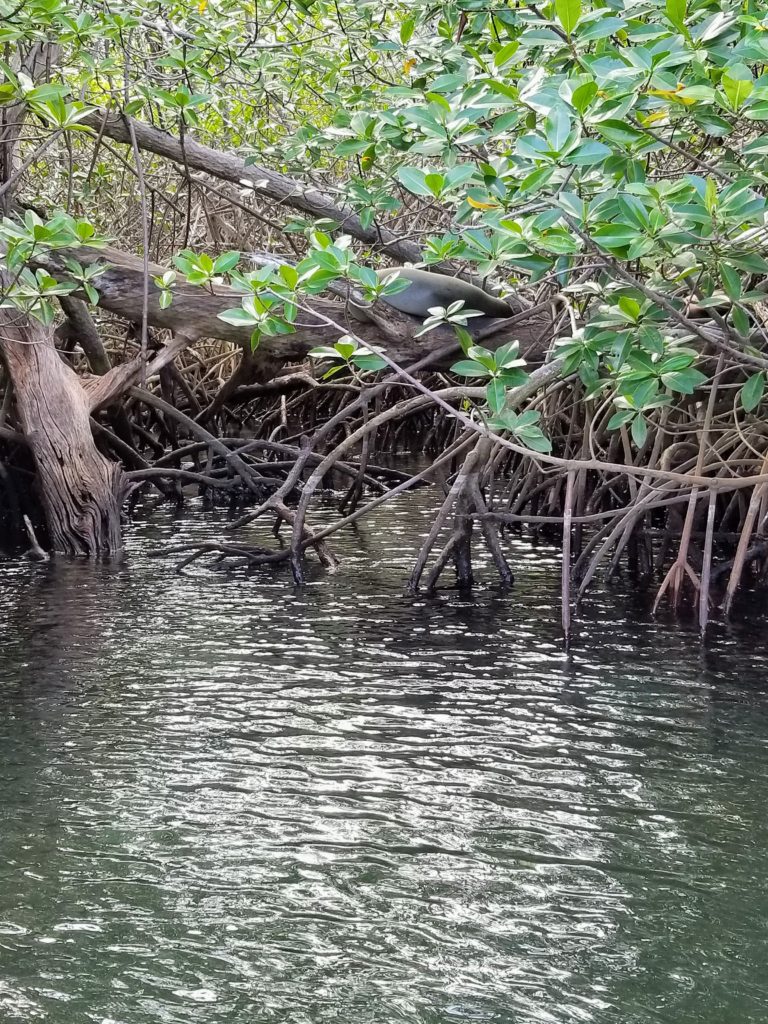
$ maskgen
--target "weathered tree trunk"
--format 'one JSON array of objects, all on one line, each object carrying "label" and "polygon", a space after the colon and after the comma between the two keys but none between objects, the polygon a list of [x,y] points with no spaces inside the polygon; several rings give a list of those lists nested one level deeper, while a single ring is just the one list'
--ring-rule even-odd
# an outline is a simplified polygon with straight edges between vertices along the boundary
[{"label": "weathered tree trunk", "polygon": [[0,310],[0,349],[13,384],[19,422],[33,452],[38,472],[38,481],[51,547],[60,552],[89,555],[116,552],[122,548],[120,510],[125,491],[122,469],[103,458],[94,444],[89,420],[90,402],[75,373],[61,360],[54,347],[52,330],[14,311]]}]

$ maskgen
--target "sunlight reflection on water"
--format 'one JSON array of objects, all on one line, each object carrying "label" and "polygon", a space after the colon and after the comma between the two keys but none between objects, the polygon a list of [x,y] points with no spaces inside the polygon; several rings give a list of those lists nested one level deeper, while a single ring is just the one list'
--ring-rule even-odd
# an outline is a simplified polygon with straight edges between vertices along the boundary
[{"label": "sunlight reflection on water", "polygon": [[588,605],[574,653],[565,656],[558,637],[558,553],[511,541],[517,584],[510,594],[486,584],[470,599],[448,591],[435,598],[405,599],[400,589],[432,509],[426,496],[419,495],[335,541],[344,563],[335,577],[313,569],[308,587],[296,593],[284,575],[226,577],[198,570],[182,577],[148,554],[168,541],[211,536],[210,515],[156,515],[131,527],[127,561],[113,566],[66,562],[42,567],[8,559],[0,586],[4,636],[0,696],[0,1020],[113,1024],[263,1022],[363,1024],[471,1022],[530,1024],[763,1021],[767,989],[764,946],[768,916],[764,763],[768,739],[766,630],[720,631],[704,653],[691,629],[652,624],[632,595],[604,591]]}]

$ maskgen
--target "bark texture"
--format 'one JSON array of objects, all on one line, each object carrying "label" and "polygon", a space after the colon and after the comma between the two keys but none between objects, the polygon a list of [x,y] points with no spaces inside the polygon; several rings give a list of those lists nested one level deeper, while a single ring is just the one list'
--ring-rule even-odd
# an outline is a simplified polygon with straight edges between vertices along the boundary
[{"label": "bark texture", "polygon": [[76,375],[60,358],[54,346],[52,330],[13,311],[0,310],[0,349],[13,385],[19,421],[34,456],[38,472],[38,484],[52,549],[60,552],[92,556],[121,550],[120,509],[125,492],[122,469],[104,459],[95,446],[90,425],[90,402]]}]

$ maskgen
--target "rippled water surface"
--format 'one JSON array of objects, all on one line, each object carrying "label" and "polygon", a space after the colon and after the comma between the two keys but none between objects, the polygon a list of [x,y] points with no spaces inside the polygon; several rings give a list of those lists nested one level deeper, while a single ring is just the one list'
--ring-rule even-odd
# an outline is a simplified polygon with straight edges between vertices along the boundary
[{"label": "rippled water surface", "polygon": [[721,627],[705,652],[687,627],[654,624],[625,594],[606,592],[590,606],[573,654],[565,657],[557,635],[557,553],[515,542],[516,589],[478,588],[473,601],[448,592],[433,601],[404,599],[400,587],[430,511],[419,496],[396,513],[388,511],[336,545],[345,562],[337,576],[316,573],[300,594],[281,576],[225,578],[198,569],[183,577],[148,553],[178,537],[210,536],[210,519],[194,512],[176,521],[160,513],[131,527],[128,558],[121,566],[35,565],[12,559],[0,566],[0,1021],[115,1024],[365,1024],[477,1022],[500,1024],[741,1024],[768,1020],[768,658],[764,623],[733,632]]}]

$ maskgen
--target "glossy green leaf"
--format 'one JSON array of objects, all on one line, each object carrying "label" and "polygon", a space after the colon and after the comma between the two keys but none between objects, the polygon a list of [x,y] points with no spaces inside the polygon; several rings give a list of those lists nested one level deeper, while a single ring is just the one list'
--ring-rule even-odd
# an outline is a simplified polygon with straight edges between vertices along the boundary
[{"label": "glossy green leaf", "polygon": [[503,383],[499,379],[495,378],[490,381],[486,387],[486,399],[489,407],[493,413],[499,413],[504,407],[506,400],[506,389]]},{"label": "glossy green leaf", "polygon": [[236,326],[251,326],[255,321],[254,316],[243,308],[232,308],[217,314],[217,318],[226,323]]},{"label": "glossy green leaf", "polygon": [[685,30],[685,21],[687,4],[687,0],[666,0],[666,13],[669,20],[675,28],[681,31]]},{"label": "glossy green leaf", "polygon": [[606,39],[618,32],[627,27],[628,23],[624,18],[608,16],[610,17],[604,17],[585,25],[578,30],[578,38],[580,42],[601,39]]},{"label": "glossy green leaf", "polygon": [[567,109],[563,106],[556,106],[546,119],[545,124],[545,135],[551,150],[558,152],[562,150],[566,143],[571,131],[571,121]]},{"label": "glossy green leaf", "polygon": [[581,0],[555,0],[554,6],[557,19],[565,32],[570,35],[576,27],[580,19],[582,7]]},{"label": "glossy green leaf", "polygon": [[754,81],[751,70],[744,64],[735,64],[726,69],[721,78],[721,85],[733,109],[739,110],[751,94],[754,87]]},{"label": "glossy green leaf", "polygon": [[571,94],[571,103],[578,112],[582,114],[588,109],[598,92],[598,88],[596,82],[592,81],[582,82]]},{"label": "glossy green leaf", "polygon": [[398,169],[397,176],[400,181],[407,190],[417,195],[426,196],[432,196],[432,191],[425,181],[425,173],[420,168],[407,166]]},{"label": "glossy green leaf", "polygon": [[724,289],[731,301],[736,302],[741,298],[742,290],[741,280],[737,271],[732,267],[724,263],[720,265],[720,273]]},{"label": "glossy green leaf", "polygon": [[364,371],[380,371],[388,366],[387,362],[380,356],[373,354],[355,354],[351,360],[355,366]]},{"label": "glossy green leaf", "polygon": [[489,369],[475,360],[470,359],[460,361],[451,366],[451,372],[462,376],[473,377],[489,376]]},{"label": "glossy green leaf", "polygon": [[627,409],[616,411],[608,421],[607,428],[610,431],[614,431],[627,424],[634,418],[636,414],[633,410]]}]

